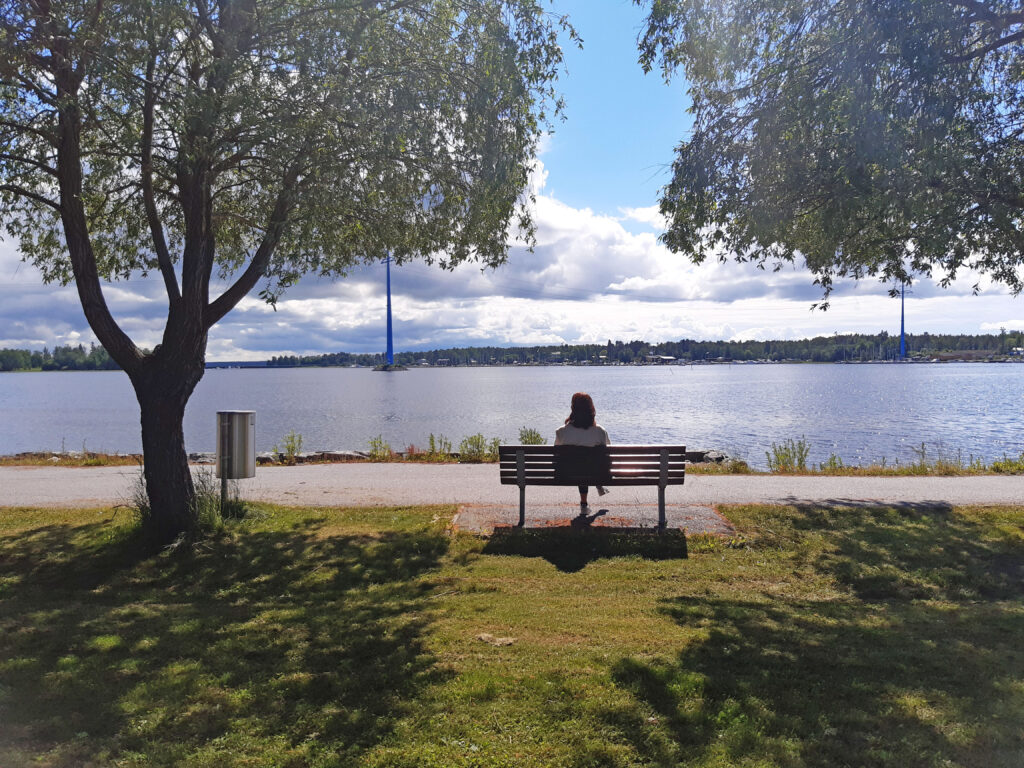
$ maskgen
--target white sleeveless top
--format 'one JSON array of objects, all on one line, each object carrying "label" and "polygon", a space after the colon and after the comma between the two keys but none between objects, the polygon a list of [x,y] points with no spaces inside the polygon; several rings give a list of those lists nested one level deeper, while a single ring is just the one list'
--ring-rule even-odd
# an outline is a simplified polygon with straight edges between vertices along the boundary
[{"label": "white sleeveless top", "polygon": [[597,446],[610,444],[610,440],[607,432],[604,428],[597,424],[585,429],[576,427],[570,423],[556,429],[555,445]]}]

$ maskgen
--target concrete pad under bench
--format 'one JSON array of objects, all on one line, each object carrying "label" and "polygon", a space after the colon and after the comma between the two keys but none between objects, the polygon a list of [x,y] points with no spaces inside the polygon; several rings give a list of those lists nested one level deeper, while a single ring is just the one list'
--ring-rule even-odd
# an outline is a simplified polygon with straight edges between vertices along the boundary
[{"label": "concrete pad under bench", "polygon": [[[615,529],[650,529],[656,533],[658,526],[658,504],[592,503],[586,517],[581,517],[579,504],[539,504],[529,506],[525,523],[526,528],[579,527],[593,527]],[[666,529],[685,530],[687,534],[707,533],[719,535],[731,535],[734,531],[732,525],[710,505],[686,504],[667,504],[666,509]],[[515,505],[502,505],[473,504],[460,506],[452,524],[456,530],[485,535],[489,535],[498,527],[516,526],[519,518],[519,507]]]}]

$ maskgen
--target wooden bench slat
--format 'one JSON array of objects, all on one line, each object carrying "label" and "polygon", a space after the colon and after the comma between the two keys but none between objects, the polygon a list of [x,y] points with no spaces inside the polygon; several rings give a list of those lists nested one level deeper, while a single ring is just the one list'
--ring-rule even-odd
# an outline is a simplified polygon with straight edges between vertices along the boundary
[{"label": "wooden bench slat", "polygon": [[[681,454],[686,454],[685,446],[677,445],[664,445],[644,446],[615,444],[604,447],[610,455],[659,455],[662,449],[668,449],[670,453]],[[581,447],[576,446],[533,445],[519,446],[503,445],[498,447],[501,456],[514,456],[518,450],[522,450],[526,456],[537,455],[552,455],[556,449],[564,447]]]},{"label": "wooden bench slat", "polygon": [[[659,470],[661,466],[661,462],[618,462],[613,459],[611,462],[612,471],[644,470],[648,469]],[[553,461],[542,462],[538,461],[525,461],[524,466],[527,470],[531,469],[553,467]],[[671,469],[684,469],[686,466],[686,462],[675,460],[669,460],[666,465]],[[500,466],[503,468],[514,469],[518,466],[514,460],[510,462],[501,462]]]},{"label": "wooden bench slat", "polygon": [[[660,479],[660,472],[654,471],[642,471],[644,472],[611,473],[610,477],[598,478],[597,473],[566,473],[569,477],[584,477],[590,479],[589,484],[613,484],[620,480],[646,478],[656,480]],[[524,472],[524,478],[528,480],[540,477],[556,477],[553,469],[548,471],[536,470]],[[514,470],[501,470],[500,475],[503,481],[507,478],[514,482],[518,479],[518,472]],[[685,477],[685,471],[680,470],[666,472],[667,478],[680,478]],[[576,484],[575,481],[566,484]]]},{"label": "wooden bench slat", "polygon": [[[643,479],[622,479],[615,482],[607,484],[609,487],[632,486],[646,486],[659,485],[658,481],[645,478]],[[538,478],[527,481],[527,485],[536,486],[552,486],[571,487],[578,484],[574,483],[568,484],[559,479],[549,478]],[[667,479],[666,485],[683,485],[685,479],[681,477]],[[508,481],[502,481],[502,484],[517,485],[515,479]],[[592,482],[588,485],[594,485]]]}]

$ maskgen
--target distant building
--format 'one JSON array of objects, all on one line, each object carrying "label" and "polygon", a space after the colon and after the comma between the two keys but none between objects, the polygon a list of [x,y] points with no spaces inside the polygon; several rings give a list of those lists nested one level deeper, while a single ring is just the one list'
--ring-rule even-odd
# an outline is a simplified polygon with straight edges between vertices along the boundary
[{"label": "distant building", "polygon": [[676,362],[676,358],[672,356],[662,355],[653,355],[649,354],[644,357],[646,362],[656,364],[667,364]]}]

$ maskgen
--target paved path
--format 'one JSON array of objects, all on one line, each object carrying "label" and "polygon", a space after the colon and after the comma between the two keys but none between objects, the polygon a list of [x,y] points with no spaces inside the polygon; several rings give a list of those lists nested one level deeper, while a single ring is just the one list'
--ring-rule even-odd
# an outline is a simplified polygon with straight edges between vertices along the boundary
[{"label": "paved path", "polygon": [[[450,465],[354,463],[258,468],[256,477],[238,482],[241,497],[292,505],[346,506],[355,505],[449,504],[518,506],[518,488],[499,484],[497,465]],[[728,476],[688,475],[685,485],[667,489],[668,504],[700,505],[815,502],[985,504],[1024,505],[1024,476],[990,476],[951,478],[919,477],[848,477]],[[0,506],[72,507],[109,506],[127,501],[138,478],[138,469],[127,467],[71,468],[43,467],[0,467]],[[602,500],[602,506],[649,504],[657,502],[655,487],[616,487]],[[548,505],[572,502],[575,492],[572,488],[529,487],[526,503]]]}]

